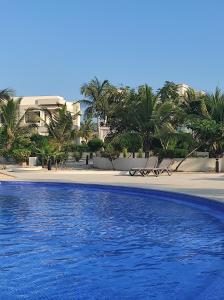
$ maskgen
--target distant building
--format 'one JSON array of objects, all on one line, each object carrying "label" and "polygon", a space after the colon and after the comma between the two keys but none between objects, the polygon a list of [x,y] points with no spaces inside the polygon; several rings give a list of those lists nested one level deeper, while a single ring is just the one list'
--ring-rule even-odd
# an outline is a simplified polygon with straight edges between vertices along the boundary
[{"label": "distant building", "polygon": [[102,141],[104,141],[106,137],[111,131],[110,132],[110,127],[102,125],[100,125],[98,129],[98,133],[99,137]]},{"label": "distant building", "polygon": [[196,94],[205,94],[205,92],[203,91],[198,91],[190,87],[189,85],[185,84],[177,84],[177,91],[180,96],[184,96],[185,94],[189,89],[193,90]]},{"label": "distant building", "polygon": [[[20,115],[22,116],[28,108],[32,108],[33,110],[27,113],[24,120],[24,124],[34,123],[36,117],[36,123],[38,127],[38,133],[41,135],[47,135],[48,133],[45,123],[49,123],[49,116],[41,109],[46,108],[52,112],[66,104],[68,111],[73,115],[77,114],[80,110],[80,102],[74,103],[67,101],[62,97],[58,96],[26,96],[22,98],[20,105]],[[74,128],[79,129],[80,127],[80,116],[77,116],[73,122]]]}]

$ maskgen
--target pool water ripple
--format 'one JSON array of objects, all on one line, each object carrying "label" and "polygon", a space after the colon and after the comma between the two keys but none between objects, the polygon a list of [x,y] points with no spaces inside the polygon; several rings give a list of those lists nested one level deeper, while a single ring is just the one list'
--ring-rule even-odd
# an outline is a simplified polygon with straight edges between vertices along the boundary
[{"label": "pool water ripple", "polygon": [[223,293],[220,287],[224,281],[224,215],[209,206],[194,205],[193,200],[188,204],[173,196],[164,194],[128,189],[66,184],[22,183],[1,183],[0,188],[0,299],[116,299],[219,299],[224,299]]}]

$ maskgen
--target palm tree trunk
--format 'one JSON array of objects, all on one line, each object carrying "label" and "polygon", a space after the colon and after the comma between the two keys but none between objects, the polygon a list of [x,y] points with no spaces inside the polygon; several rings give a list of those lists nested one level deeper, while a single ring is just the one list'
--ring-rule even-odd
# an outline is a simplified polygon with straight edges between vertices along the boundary
[{"label": "palm tree trunk", "polygon": [[113,163],[113,159],[111,157],[110,159],[113,171],[114,170],[115,170],[114,164]]},{"label": "palm tree trunk", "polygon": [[189,153],[188,152],[187,156],[184,156],[186,157],[182,159],[178,164],[174,171],[176,171],[174,172],[178,171],[178,169],[182,163],[196,151],[204,144],[202,144],[200,145],[195,148]]},{"label": "palm tree trunk", "polygon": [[107,124],[107,119],[108,119],[106,115],[105,114],[104,123],[105,127]]},{"label": "palm tree trunk", "polygon": [[97,125],[98,133],[100,136],[100,117],[97,117]]},{"label": "palm tree trunk", "polygon": [[44,168],[44,156],[42,156],[41,159],[42,168]]}]

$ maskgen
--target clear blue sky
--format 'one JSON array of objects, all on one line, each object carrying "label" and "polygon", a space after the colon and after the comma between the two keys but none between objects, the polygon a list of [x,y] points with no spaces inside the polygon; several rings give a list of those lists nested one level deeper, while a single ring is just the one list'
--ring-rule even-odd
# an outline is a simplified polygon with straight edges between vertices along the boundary
[{"label": "clear blue sky", "polygon": [[189,84],[196,88],[211,91],[218,85],[224,90],[224,0],[218,0],[84,0],[0,0],[1,15],[0,20],[0,88],[10,87],[15,89],[18,95],[60,95],[72,99],[80,99],[80,85],[96,76],[100,79],[107,79],[116,84],[122,84],[134,87],[140,84],[149,83],[155,90],[162,85],[165,80]]}]

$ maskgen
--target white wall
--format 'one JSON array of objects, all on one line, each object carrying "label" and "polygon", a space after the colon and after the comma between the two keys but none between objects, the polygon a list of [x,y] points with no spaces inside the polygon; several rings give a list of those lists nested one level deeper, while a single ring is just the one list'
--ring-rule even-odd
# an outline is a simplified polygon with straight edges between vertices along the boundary
[{"label": "white wall", "polygon": [[[185,160],[178,169],[179,171],[192,172],[215,172],[215,159],[213,158],[189,158]],[[175,161],[173,165],[172,164],[172,169],[175,169],[177,165],[181,160],[180,158],[176,159],[175,160]]]},{"label": "white wall", "polygon": [[[119,158],[115,160],[114,159],[113,164],[115,169],[118,170],[129,170],[130,168],[139,167],[144,167],[146,164],[147,159],[143,158],[134,158],[136,159],[130,158]],[[94,167],[100,169],[112,169],[112,163],[107,158],[99,157],[94,157],[93,160]]]},{"label": "white wall", "polygon": [[[187,158],[182,164],[179,169],[179,171],[192,172],[215,172],[215,161],[217,161],[213,158]],[[144,167],[146,164],[147,159],[143,158],[119,158],[113,161],[113,163],[116,171],[117,170],[126,171],[132,168],[137,167]],[[110,170],[112,169],[112,165],[110,161],[108,159],[101,157],[94,157],[93,160],[94,167],[99,169]],[[223,158],[219,160],[220,162],[220,171],[224,173],[224,158]],[[175,169],[178,163],[181,159],[179,158],[175,159],[175,163],[173,164],[172,169]]]}]

